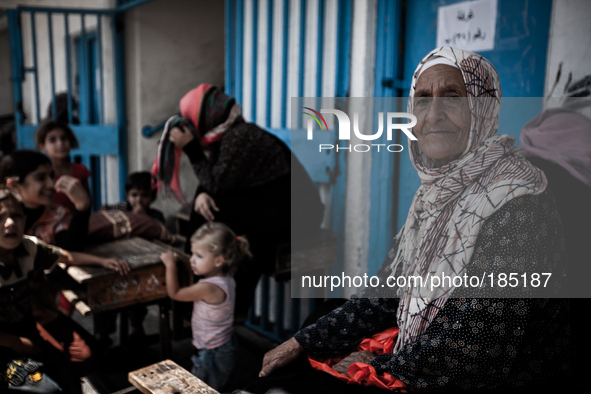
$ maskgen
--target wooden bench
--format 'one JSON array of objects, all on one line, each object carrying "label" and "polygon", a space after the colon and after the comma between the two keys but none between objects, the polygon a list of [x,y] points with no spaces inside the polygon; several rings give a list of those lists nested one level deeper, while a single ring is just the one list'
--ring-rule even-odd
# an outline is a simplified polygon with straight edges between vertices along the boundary
[{"label": "wooden bench", "polygon": [[128,374],[128,381],[132,384],[140,391],[145,394],[217,394],[218,392],[209,386],[186,370],[171,360],[165,360],[155,364],[133,371]]}]

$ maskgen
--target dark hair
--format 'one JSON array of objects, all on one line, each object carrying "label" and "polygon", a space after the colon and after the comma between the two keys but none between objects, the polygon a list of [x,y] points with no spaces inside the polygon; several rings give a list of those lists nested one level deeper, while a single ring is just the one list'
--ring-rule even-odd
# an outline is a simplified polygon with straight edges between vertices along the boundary
[{"label": "dark hair", "polygon": [[60,129],[64,131],[70,143],[70,148],[75,149],[79,148],[79,143],[74,133],[67,123],[51,119],[45,119],[41,124],[37,130],[35,136],[36,144],[39,149],[45,142],[48,133],[56,129]]},{"label": "dark hair", "polygon": [[50,119],[52,118],[60,122],[65,123],[79,124],[80,122],[78,116],[78,102],[75,98],[71,97],[72,120],[73,121],[69,122],[68,115],[68,92],[60,92],[55,95],[54,98],[56,110],[55,117],[53,111],[53,105],[51,101],[47,108],[46,115],[45,119]]},{"label": "dark hair", "polygon": [[136,189],[150,192],[153,200],[155,200],[157,195],[157,190],[154,188],[152,188],[153,181],[153,177],[151,173],[146,171],[142,171],[140,172],[136,172],[129,174],[126,180],[125,185],[125,190],[127,194],[131,189]]},{"label": "dark hair", "polygon": [[225,273],[232,274],[236,271],[240,262],[246,257],[252,257],[249,246],[248,240],[242,236],[238,237],[229,227],[222,223],[216,222],[208,222],[201,226],[191,237],[191,243],[198,242],[206,240],[209,250],[216,256],[221,255],[224,259],[223,269]]},{"label": "dark hair", "polygon": [[13,151],[17,147],[15,142],[16,138],[15,130],[15,125],[14,121],[10,121],[0,126],[0,151],[2,155],[6,155]]},{"label": "dark hair", "polygon": [[49,158],[40,152],[31,150],[15,150],[0,160],[0,183],[5,185],[8,178],[15,177],[19,183],[23,183],[27,175],[35,171],[40,166],[46,164],[52,165]]},{"label": "dark hair", "polygon": [[12,199],[18,204],[21,205],[22,203],[20,195],[11,189],[5,186],[0,186],[0,203],[4,202],[5,200]]}]

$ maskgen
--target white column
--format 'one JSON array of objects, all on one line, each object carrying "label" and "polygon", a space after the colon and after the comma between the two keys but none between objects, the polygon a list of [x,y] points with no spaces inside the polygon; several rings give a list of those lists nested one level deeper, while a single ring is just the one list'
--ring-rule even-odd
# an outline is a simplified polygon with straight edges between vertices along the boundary
[{"label": "white column", "polygon": [[[343,151],[347,158],[347,165],[345,197],[344,265],[345,273],[351,276],[366,273],[369,250],[369,230],[371,154],[355,152],[351,148],[351,152]],[[351,83],[350,94],[351,98],[360,97],[373,97],[374,86],[377,9],[377,0],[358,0],[353,2],[352,19],[351,74]],[[349,111],[350,118],[353,123],[353,112],[359,112],[359,123],[360,129],[371,129],[371,115],[371,108],[359,108],[360,100],[352,99]],[[362,142],[353,133],[349,144],[353,146]],[[357,289],[345,289],[344,295],[349,296],[357,291]]]}]

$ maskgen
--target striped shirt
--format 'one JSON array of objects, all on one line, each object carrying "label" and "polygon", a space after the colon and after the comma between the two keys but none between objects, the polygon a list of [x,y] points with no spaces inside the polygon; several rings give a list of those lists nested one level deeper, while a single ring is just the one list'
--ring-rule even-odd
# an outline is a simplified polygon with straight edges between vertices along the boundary
[{"label": "striped shirt", "polygon": [[199,280],[202,282],[206,282],[214,284],[223,290],[226,295],[225,300],[220,304],[215,305],[202,301],[198,301],[194,302],[192,318],[191,322],[193,338],[192,344],[198,349],[210,349],[219,347],[229,341],[233,332],[232,328],[235,302],[235,290],[236,284],[234,278],[229,275],[224,276],[216,276]]}]

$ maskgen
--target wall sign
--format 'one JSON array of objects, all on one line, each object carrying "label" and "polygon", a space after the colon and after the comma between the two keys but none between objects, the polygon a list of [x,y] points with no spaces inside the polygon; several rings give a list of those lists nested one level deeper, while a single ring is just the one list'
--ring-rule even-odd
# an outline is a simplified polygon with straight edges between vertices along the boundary
[{"label": "wall sign", "polygon": [[497,9],[497,0],[480,0],[476,1],[469,1],[438,7],[437,46],[450,46],[462,49],[476,52],[489,51],[494,49],[494,44]]}]

